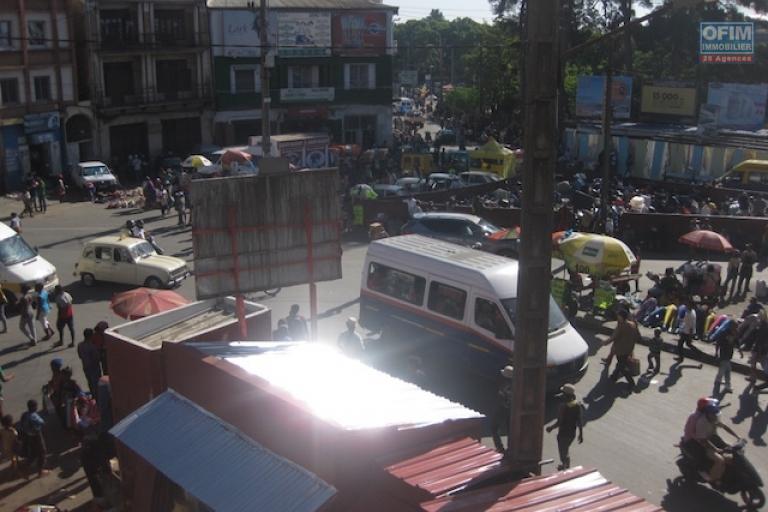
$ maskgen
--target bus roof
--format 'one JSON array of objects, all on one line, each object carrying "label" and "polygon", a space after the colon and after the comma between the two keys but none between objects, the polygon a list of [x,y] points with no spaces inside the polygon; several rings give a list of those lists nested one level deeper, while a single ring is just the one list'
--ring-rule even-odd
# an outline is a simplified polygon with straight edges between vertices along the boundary
[{"label": "bus roof", "polygon": [[461,282],[467,285],[491,290],[500,298],[511,298],[517,296],[517,282],[518,262],[505,257],[418,235],[404,235],[381,239],[370,243],[368,251],[369,257],[379,258],[396,262],[404,267],[422,270],[424,274],[443,276],[447,279]]}]

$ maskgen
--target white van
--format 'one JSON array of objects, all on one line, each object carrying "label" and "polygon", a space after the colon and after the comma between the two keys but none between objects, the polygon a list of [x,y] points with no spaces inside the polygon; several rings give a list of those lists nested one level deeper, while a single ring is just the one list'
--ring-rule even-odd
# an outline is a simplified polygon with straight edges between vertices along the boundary
[{"label": "white van", "polygon": [[[449,367],[464,364],[474,373],[496,379],[502,367],[512,362],[517,302],[518,263],[508,258],[417,235],[405,235],[373,241],[369,246],[362,275],[360,313],[360,324],[369,329],[382,332],[382,339],[405,345],[404,350],[424,353],[434,365],[436,359]],[[547,387],[551,392],[567,382],[575,382],[583,376],[588,366],[588,345],[567,320],[554,300],[550,299],[547,356]]]},{"label": "white van", "polygon": [[39,282],[43,283],[48,292],[59,283],[56,268],[31,248],[21,236],[4,223],[0,223],[0,285],[11,303],[15,302],[21,288],[25,284],[32,288]]}]

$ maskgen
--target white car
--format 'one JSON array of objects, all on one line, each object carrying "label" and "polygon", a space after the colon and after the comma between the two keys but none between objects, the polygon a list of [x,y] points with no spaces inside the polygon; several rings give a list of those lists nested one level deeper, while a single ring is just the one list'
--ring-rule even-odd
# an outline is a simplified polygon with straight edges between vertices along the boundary
[{"label": "white car", "polygon": [[190,275],[186,262],[182,259],[170,256],[158,255],[150,243],[143,239],[126,236],[104,236],[87,242],[76,265],[74,274],[79,277],[85,286],[93,286],[98,281],[112,282],[145,286],[149,288],[171,288],[177,286]]},{"label": "white car", "polygon": [[79,162],[74,168],[73,166],[71,179],[77,187],[84,189],[86,187],[86,183],[90,182],[94,184],[97,190],[112,190],[118,186],[118,181],[107,165],[99,161]]}]

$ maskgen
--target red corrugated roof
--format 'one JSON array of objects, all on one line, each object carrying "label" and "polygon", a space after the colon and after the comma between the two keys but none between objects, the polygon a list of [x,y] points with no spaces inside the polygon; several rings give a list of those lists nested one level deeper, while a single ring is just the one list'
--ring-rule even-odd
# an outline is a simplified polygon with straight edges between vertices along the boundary
[{"label": "red corrugated roof", "polygon": [[578,467],[550,475],[525,479],[521,481],[487,487],[479,490],[466,492],[455,496],[449,496],[422,503],[421,508],[427,512],[472,512],[476,511],[499,512],[533,512],[565,510],[572,512],[618,511],[623,512],[655,512],[664,510],[634,495],[628,491],[611,483],[596,470]]},{"label": "red corrugated roof", "polygon": [[463,488],[470,484],[493,477],[506,472],[507,468],[501,461],[502,455],[471,438],[464,438],[442,444],[434,448],[393,457],[397,462],[384,467],[388,473],[414,487],[426,492],[429,496],[438,497]]}]

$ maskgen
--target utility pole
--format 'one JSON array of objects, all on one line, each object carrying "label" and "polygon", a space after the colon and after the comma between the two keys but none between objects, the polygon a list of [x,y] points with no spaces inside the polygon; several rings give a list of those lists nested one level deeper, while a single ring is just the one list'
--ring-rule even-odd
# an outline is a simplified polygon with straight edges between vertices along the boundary
[{"label": "utility pole", "polygon": [[613,114],[612,109],[612,84],[613,80],[612,73],[612,48],[609,44],[607,59],[608,59],[605,78],[604,101],[604,105],[602,121],[602,154],[603,156],[601,164],[602,177],[601,184],[600,222],[604,233],[605,232],[610,208],[612,186],[611,165],[611,158],[610,158],[612,142],[611,127]]},{"label": "utility pole", "polygon": [[271,148],[270,133],[271,128],[270,121],[270,110],[271,102],[269,80],[268,57],[269,50],[268,29],[266,0],[260,0],[260,20],[259,24],[260,50],[261,94],[262,102],[261,108],[262,124],[262,156],[266,157],[270,156],[270,146]]},{"label": "utility pole", "polygon": [[553,195],[557,148],[557,84],[559,72],[558,38],[559,26],[559,0],[536,0],[527,3],[527,38],[525,44],[525,124],[521,230],[523,234],[520,245],[519,271],[516,334],[514,356],[513,398],[511,407],[508,456],[513,471],[538,474],[540,470],[545,413],[546,357],[548,337],[551,267],[551,237],[553,218]]}]

